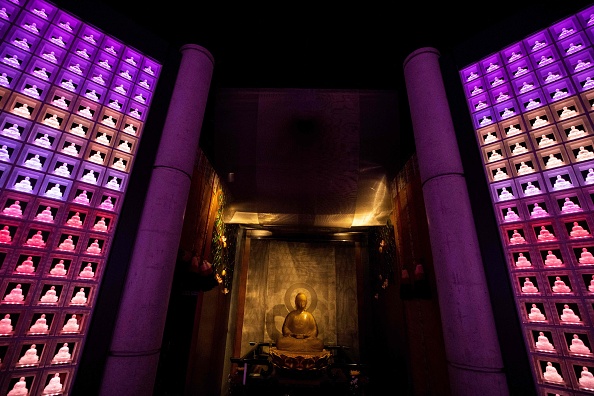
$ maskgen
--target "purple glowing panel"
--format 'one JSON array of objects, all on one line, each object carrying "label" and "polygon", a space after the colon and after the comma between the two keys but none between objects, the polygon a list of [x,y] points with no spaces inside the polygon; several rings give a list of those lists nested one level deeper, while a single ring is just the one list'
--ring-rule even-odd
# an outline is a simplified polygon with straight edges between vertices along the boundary
[{"label": "purple glowing panel", "polygon": [[557,61],[561,58],[558,53],[555,47],[551,45],[537,52],[530,54],[531,61],[535,68],[541,68],[551,64],[552,63]]},{"label": "purple glowing panel", "polygon": [[584,32],[578,32],[565,39],[561,40],[556,43],[558,51],[562,56],[566,57],[571,55],[576,54],[586,49],[590,44],[589,40]]},{"label": "purple glowing panel", "polygon": [[576,17],[572,16],[561,21],[553,25],[549,29],[549,31],[554,40],[559,41],[563,40],[570,37],[574,35],[581,30],[581,25],[578,21]]},{"label": "purple glowing panel", "polygon": [[82,23],[79,19],[72,15],[62,10],[58,10],[54,22],[61,28],[67,32],[72,34],[76,34],[82,25]]},{"label": "purple glowing panel", "polygon": [[528,52],[525,48],[521,42],[519,42],[508,47],[502,51],[501,50],[501,55],[505,64],[509,65],[519,60],[524,58]]},{"label": "purple glowing panel", "polygon": [[525,48],[529,49],[530,53],[534,54],[547,48],[554,42],[547,30],[543,30],[536,33],[526,38],[523,42]]}]

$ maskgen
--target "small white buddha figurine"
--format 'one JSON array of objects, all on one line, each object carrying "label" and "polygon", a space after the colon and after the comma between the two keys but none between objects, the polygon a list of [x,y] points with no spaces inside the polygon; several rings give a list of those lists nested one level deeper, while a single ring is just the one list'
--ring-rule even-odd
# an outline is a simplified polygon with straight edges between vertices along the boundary
[{"label": "small white buddha figurine", "polygon": [[85,305],[87,302],[87,298],[85,293],[84,288],[80,288],[78,292],[73,296],[70,302],[71,305]]},{"label": "small white buddha figurine", "polygon": [[[126,170],[126,165],[122,158],[116,158],[116,159],[112,165],[112,168],[124,171]],[[501,180],[507,178],[508,176],[505,172],[501,171],[498,167],[498,173],[495,174],[494,179],[495,180]],[[500,175],[503,174],[503,176]]]},{"label": "small white buddha figurine", "polygon": [[40,155],[39,154],[35,154],[24,162],[24,165],[30,168],[36,169],[38,170],[42,170],[43,166],[43,165],[40,159]]},{"label": "small white buddha figurine", "polygon": [[540,309],[535,305],[537,304],[532,304],[532,306],[528,315],[529,319],[533,321],[546,321],[546,319],[545,315],[541,313]]},{"label": "small white buddha figurine", "polygon": [[5,225],[0,231],[0,243],[9,243],[12,241],[12,237],[10,234],[9,226],[7,225]]},{"label": "small white buddha figurine", "polygon": [[558,88],[557,88],[553,94],[552,98],[556,100],[567,96],[569,95],[567,91],[562,90]]},{"label": "small white buddha figurine", "polygon": [[67,271],[65,267],[64,260],[60,259],[58,263],[50,270],[50,275],[55,276],[62,277],[67,275]]},{"label": "small white buddha figurine", "polygon": [[539,292],[537,287],[530,281],[530,278],[526,277],[523,284],[522,288],[522,292],[525,293],[537,293]]},{"label": "small white buddha figurine", "polygon": [[7,393],[7,396],[28,396],[29,392],[25,378],[26,377],[20,377],[19,381],[15,383],[15,384],[11,390]]},{"label": "small white buddha figurine", "polygon": [[149,65],[143,69],[144,71],[145,72],[151,75],[152,76],[154,75],[154,71],[152,69],[150,65]]},{"label": "small white buddha figurine", "polygon": [[590,350],[579,337],[578,334],[573,334],[573,336],[570,348],[570,352],[574,353],[583,354],[591,354]]},{"label": "small white buddha figurine", "polygon": [[128,57],[124,60],[128,63],[134,66],[138,65],[137,64],[136,61],[135,61],[133,56],[132,55]]},{"label": "small white buddha figurine", "polygon": [[79,63],[76,63],[69,66],[68,69],[77,74],[81,75],[83,74],[83,70],[81,68]]},{"label": "small white buddha figurine", "polygon": [[52,144],[50,140],[49,135],[46,133],[44,133],[44,134],[35,139],[34,143],[39,146],[46,148],[51,148]]},{"label": "small white buddha figurine", "polygon": [[594,264],[594,255],[590,252],[589,252],[587,248],[583,247],[582,250],[580,254],[579,262],[580,264],[589,265]]},{"label": "small white buddha figurine", "polygon": [[506,187],[503,187],[499,195],[499,200],[501,201],[506,200],[513,199],[515,198],[513,194],[512,193],[508,191]]},{"label": "small white buddha figurine", "polygon": [[86,137],[86,132],[82,124],[73,123],[73,125],[71,129],[70,128],[70,132],[74,134],[82,137]]},{"label": "small white buddha figurine", "polygon": [[92,80],[101,85],[105,85],[105,82],[102,76],[102,74],[98,74],[98,75],[92,77]]},{"label": "small white buddha figurine", "polygon": [[513,155],[516,155],[528,152],[528,150],[524,145],[523,147],[519,142],[515,144],[513,149],[512,152]]},{"label": "small white buddha figurine", "polygon": [[577,222],[573,222],[572,230],[570,233],[570,238],[578,238],[591,237],[590,233],[581,226]]},{"label": "small white buddha figurine", "polygon": [[88,172],[84,174],[81,180],[91,184],[95,184],[97,183],[97,179],[93,170],[88,170]]},{"label": "small white buddha figurine", "polygon": [[95,101],[99,101],[99,97],[94,89],[90,89],[92,90],[88,90],[85,94],[86,97],[90,99]]},{"label": "small white buddha figurine", "polygon": [[49,327],[47,323],[46,316],[45,314],[42,314],[30,328],[29,331],[30,334],[47,334],[49,331]]},{"label": "small white buddha figurine", "polygon": [[104,159],[100,151],[96,150],[91,156],[89,156],[88,160],[99,164],[103,164]]},{"label": "small white buddha figurine", "polygon": [[62,329],[62,332],[67,333],[74,333],[79,331],[79,325],[76,314],[73,314],[68,320],[67,322]]},{"label": "small white buddha figurine", "polygon": [[50,41],[57,45],[61,47],[65,47],[66,45],[64,41],[62,36],[57,36],[59,37],[52,37],[51,36]]},{"label": "small white buddha figurine", "polygon": [[72,237],[72,235],[68,235],[59,245],[58,248],[59,250],[68,251],[73,251],[75,250],[75,246]]},{"label": "small white buddha figurine", "polygon": [[41,9],[34,8],[33,11],[34,13],[43,18],[46,19],[48,18],[48,15],[46,13],[44,8],[39,8]]},{"label": "small white buddha figurine", "polygon": [[98,239],[95,239],[89,246],[86,250],[87,253],[94,254],[101,254],[102,249],[100,247]]},{"label": "small white buddha figurine", "polygon": [[547,158],[546,165],[544,166],[548,169],[559,166],[564,165],[564,162],[558,158],[553,154],[550,154]]},{"label": "small white buddha figurine", "polygon": [[536,116],[532,125],[533,128],[537,128],[546,125],[548,125],[548,120],[545,119],[540,117],[541,116]]},{"label": "small white buddha figurine", "polygon": [[564,307],[562,311],[562,315],[560,317],[562,321],[567,322],[581,322],[581,320],[578,315],[576,315],[572,309],[570,309],[568,304],[564,304]]},{"label": "small white buddha figurine", "polygon": [[538,144],[540,149],[551,145],[555,143],[556,143],[555,140],[549,138],[547,135],[543,134]]},{"label": "small white buddha figurine", "polygon": [[68,109],[68,103],[66,102],[66,98],[63,96],[53,100],[52,103],[54,105],[63,109]]},{"label": "small white buddha figurine", "polygon": [[553,241],[557,240],[557,239],[554,234],[549,231],[545,226],[541,226],[539,233],[538,238],[537,238],[539,242],[546,242]]},{"label": "small white buddha figurine", "polygon": [[24,302],[24,297],[23,292],[21,286],[21,284],[17,284],[4,298],[3,301],[5,302],[16,303],[20,303]]},{"label": "small white buddha figurine", "polygon": [[588,289],[590,292],[594,292],[594,275],[592,275],[592,279],[590,281],[590,285],[589,283]]},{"label": "small white buddha figurine", "polygon": [[45,247],[46,243],[43,239],[43,236],[42,231],[38,230],[34,235],[25,242],[25,246],[36,247],[41,248]]},{"label": "small white buddha figurine", "polygon": [[75,212],[67,221],[66,223],[68,226],[80,228],[83,224],[80,216],[80,212]]},{"label": "small white buddha figurine", "polygon": [[62,150],[63,153],[75,156],[78,156],[79,153],[75,143],[71,142],[69,144],[68,142]]},{"label": "small white buddha figurine", "polygon": [[4,86],[5,87],[9,87],[10,85],[10,81],[9,81],[7,73],[4,72],[0,74],[0,85]]},{"label": "small white buddha figurine", "polygon": [[114,206],[112,202],[112,198],[111,196],[107,196],[104,201],[100,204],[99,208],[102,209],[109,210],[113,210],[114,208]]},{"label": "small white buddha figurine", "polygon": [[139,102],[144,104],[146,103],[146,99],[142,94],[141,92],[133,97],[133,99]]},{"label": "small white buddha figurine", "polygon": [[581,212],[582,208],[578,205],[573,202],[569,197],[565,197],[563,205],[560,212],[564,213],[568,213]]},{"label": "small white buddha figurine", "polygon": [[13,328],[12,323],[10,318],[10,314],[5,314],[3,319],[0,320],[0,335],[8,335],[12,334],[13,330]]},{"label": "small white buddha figurine", "polygon": [[562,109],[562,111],[559,116],[560,119],[564,119],[569,118],[573,116],[577,115],[577,112],[574,110],[566,106],[565,105]]},{"label": "small white buddha figurine", "polygon": [[477,73],[473,72],[471,72],[467,78],[467,82],[471,81],[479,77],[479,75]]},{"label": "small white buddha figurine", "polygon": [[475,110],[479,110],[484,108],[488,106],[487,105],[484,101],[479,100],[476,104],[475,106]]},{"label": "small white buddha figurine", "polygon": [[592,389],[594,389],[594,375],[590,372],[589,372],[587,367],[583,366],[580,378],[579,379],[579,384],[581,388]]},{"label": "small white buddha figurine", "polygon": [[136,135],[136,131],[137,129],[131,124],[127,124],[125,128],[124,127],[124,132],[125,132],[132,135]]},{"label": "small white buddha figurine", "polygon": [[134,108],[129,112],[129,116],[130,115],[136,118],[140,118],[141,116],[141,115],[138,108]]},{"label": "small white buddha figurine", "polygon": [[62,199],[63,194],[61,189],[61,185],[59,183],[55,183],[49,190],[45,192],[45,196],[57,199]]},{"label": "small white buddha figurine", "polygon": [[133,79],[132,78],[132,76],[130,74],[129,70],[125,69],[127,70],[125,70],[121,72],[120,71],[120,76],[125,78],[129,80]]},{"label": "small white buddha figurine", "polygon": [[540,59],[538,63],[539,66],[541,67],[546,65],[552,62],[553,62],[553,58],[551,56],[547,57],[544,54]]},{"label": "small white buddha figurine", "polygon": [[94,117],[93,116],[93,110],[91,110],[89,106],[85,106],[84,108],[78,110],[78,114],[85,117],[90,118]]},{"label": "small white buddha figurine", "polygon": [[[149,85],[147,79],[146,79],[139,81],[139,85],[147,89],[150,89],[150,83]],[[502,80],[501,82],[503,82]]]},{"label": "small white buddha figurine", "polygon": [[73,202],[80,204],[87,205],[91,202],[90,201],[88,197],[87,192],[86,190],[83,190],[79,195],[74,198]]},{"label": "small white buddha figurine", "polygon": [[545,82],[548,83],[552,82],[560,78],[561,77],[560,74],[551,72],[548,72],[547,76],[545,78]]},{"label": "small white buddha figurine", "polygon": [[40,302],[44,304],[56,304],[59,298],[55,289],[55,286],[51,286],[46,292],[40,299]]},{"label": "small white buddha figurine", "polygon": [[520,92],[523,93],[527,92],[533,89],[534,87],[534,85],[526,81],[525,80],[522,84],[521,89],[520,87]]},{"label": "small white buddha figurine", "polygon": [[490,132],[485,135],[484,136],[484,144],[492,143],[493,142],[498,140],[496,136],[491,132]]},{"label": "small white buddha figurine", "polygon": [[109,46],[107,46],[104,48],[106,52],[108,52],[112,54],[113,55],[117,55],[117,53],[113,45]]},{"label": "small white buddha figurine", "polygon": [[4,208],[2,213],[5,215],[13,217],[22,217],[22,209],[19,200],[15,200],[13,203],[8,206]]},{"label": "small white buddha figurine", "polygon": [[557,175],[556,178],[555,182],[553,186],[554,189],[557,190],[574,187],[573,186],[571,182],[564,179],[562,175]]},{"label": "small white buddha figurine", "polygon": [[594,24],[594,14],[590,14],[590,16],[587,22],[587,26],[589,26],[593,24]]},{"label": "small white buddha figurine", "polygon": [[119,84],[113,89],[116,91],[124,95],[128,94],[127,93],[127,90],[125,89],[123,84]]},{"label": "small white buddha figurine", "polygon": [[539,350],[549,351],[553,351],[555,350],[554,345],[550,343],[549,339],[545,336],[543,332],[539,332],[539,335],[535,344],[535,348]]},{"label": "small white buddha figurine", "polygon": [[36,344],[32,344],[29,349],[27,349],[24,355],[19,359],[18,364],[19,365],[34,365],[39,363],[39,357],[37,354]]},{"label": "small white buddha figurine", "polygon": [[58,394],[62,392],[63,387],[61,383],[60,373],[55,373],[53,377],[50,380],[48,384],[44,387],[43,394],[45,395],[54,394]]},{"label": "small white buddha figurine", "polygon": [[515,113],[512,109],[504,108],[504,110],[501,114],[501,117],[504,118],[508,118],[514,115]]},{"label": "small white buddha figurine", "polygon": [[60,83],[62,87],[71,91],[75,91],[76,90],[76,86],[71,78],[67,80],[64,80]]},{"label": "small white buddha figurine", "polygon": [[117,99],[116,99],[109,102],[108,106],[114,109],[119,110],[121,109],[121,105]]},{"label": "small white buddha figurine", "polygon": [[105,133],[99,133],[96,139],[96,141],[100,143],[105,145],[109,145],[110,144],[110,140],[107,134]]},{"label": "small white buddha figurine", "polygon": [[9,154],[7,145],[2,145],[0,148],[0,160],[3,161],[10,161],[10,154]]},{"label": "small white buddha figurine", "polygon": [[86,48],[82,48],[82,49],[76,51],[77,54],[82,57],[89,60],[90,56],[87,51]]},{"label": "small white buddha figurine", "polygon": [[60,126],[60,122],[58,118],[57,114],[51,114],[51,116],[47,118],[45,118],[43,122],[44,124],[54,128],[59,128]]},{"label": "small white buddha figurine", "polygon": [[581,161],[588,160],[594,158],[594,152],[587,150],[584,146],[580,146],[579,149],[577,156],[576,154],[576,159],[577,161]]},{"label": "small white buddha figurine", "polygon": [[44,67],[40,67],[42,68],[36,68],[33,72],[34,75],[44,80],[48,80],[49,78],[49,74],[47,73],[47,69]]},{"label": "small white buddha figurine", "polygon": [[106,232],[107,230],[108,229],[106,224],[105,217],[101,217],[94,225],[93,228],[94,231]]},{"label": "small white buddha figurine", "polygon": [[526,103],[526,110],[530,110],[541,105],[540,100],[528,99],[528,103]]},{"label": "small white buddha figurine", "polygon": [[585,183],[587,184],[591,184],[594,183],[594,169],[589,167],[587,175],[585,179]]},{"label": "small white buddha figurine", "polygon": [[101,121],[102,123],[103,124],[112,128],[115,128],[116,126],[115,119],[114,121],[113,117],[108,115]]},{"label": "small white buddha figurine", "polygon": [[543,374],[544,380],[546,381],[560,383],[564,383],[564,381],[562,377],[557,371],[555,367],[553,366],[551,362],[547,362],[547,365],[544,373]]},{"label": "small white buddha figurine", "polygon": [[35,273],[36,267],[35,269],[34,263],[32,260],[32,256],[28,256],[23,262],[16,267],[15,271],[19,273],[26,274],[31,274]]},{"label": "small white buddha figurine", "polygon": [[104,59],[106,60],[100,60],[98,64],[108,70],[111,70],[111,66],[108,59]]},{"label": "small white buddha figurine", "polygon": [[583,130],[577,128],[573,125],[572,125],[569,130],[568,135],[567,133],[568,140],[570,140],[582,137],[587,135],[587,133]]},{"label": "small white buddha figurine", "polygon": [[547,253],[546,258],[544,262],[545,266],[550,267],[555,267],[562,266],[564,265],[561,259],[557,258],[557,257],[550,249]]},{"label": "small white buddha figurine", "polygon": [[9,20],[9,16],[7,12],[6,7],[2,7],[1,9],[0,7],[0,18],[7,20]]},{"label": "small white buddha figurine", "polygon": [[512,235],[512,236],[510,239],[510,244],[521,244],[526,243],[525,238],[515,229],[514,228]]},{"label": "small white buddha figurine", "polygon": [[554,281],[554,285],[552,288],[553,292],[558,293],[571,293],[571,288],[565,284],[565,282],[558,276],[557,276]]},{"label": "small white buddha figurine", "polygon": [[40,97],[39,90],[38,92],[37,85],[34,84],[30,86],[24,89],[23,88],[23,93],[24,93],[32,97],[39,99]]},{"label": "small white buddha figurine", "polygon": [[[493,180],[496,181],[507,179],[509,176],[505,171],[500,168],[497,168],[496,171],[493,176]],[[114,166],[112,167],[115,167],[115,163]]]},{"label": "small white buddha figurine", "polygon": [[14,54],[16,55],[8,56],[8,55],[3,58],[4,63],[5,63],[13,67],[20,69],[21,62],[18,57],[18,55]]},{"label": "small white buddha figurine", "polygon": [[111,178],[105,186],[112,189],[119,190],[121,187],[116,176],[115,178],[115,176]]},{"label": "small white buddha figurine", "polygon": [[488,124],[492,123],[492,119],[490,117],[486,116],[484,116],[479,122],[479,123],[481,126],[490,125]]},{"label": "small white buddha figurine", "polygon": [[525,253],[520,252],[518,255],[518,257],[516,263],[516,267],[522,268],[531,267],[531,263],[528,259],[524,254]]},{"label": "small white buddha figurine", "polygon": [[72,32],[73,29],[72,28],[69,21],[64,21],[66,22],[60,22],[59,25],[62,28],[70,32]]},{"label": "small white buddha figurine", "polygon": [[514,51],[512,51],[512,52],[509,58],[508,57],[508,62],[510,62],[510,63],[518,59],[522,56],[521,53],[517,53]]},{"label": "small white buddha figurine", "polygon": [[527,67],[523,68],[520,66],[519,65],[517,69],[514,73],[514,76],[517,77],[518,77],[528,72],[528,68]]},{"label": "small white buddha figurine", "polygon": [[31,179],[27,176],[19,182],[15,183],[14,188],[17,190],[24,192],[31,192],[32,190],[32,186],[30,180]]},{"label": "small white buddha figurine", "polygon": [[45,222],[52,223],[54,219],[53,216],[52,211],[50,206],[47,206],[46,208],[42,210],[39,214],[36,215],[35,220]]},{"label": "small white buddha figurine", "polygon": [[19,139],[21,135],[20,129],[18,124],[14,123],[4,128],[2,133],[3,135],[17,139]]},{"label": "small white buddha figurine", "polygon": [[574,33],[574,29],[572,28],[566,29],[568,28],[563,27],[558,37],[560,39],[568,36]]},{"label": "small white buddha figurine", "polygon": [[53,63],[57,63],[57,58],[54,51],[53,51],[46,53],[42,54],[42,57],[47,60]]},{"label": "small white buddha figurine", "polygon": [[531,182],[527,182],[527,185],[524,191],[524,193],[526,196],[530,196],[538,194],[542,193],[541,192],[541,190]]},{"label": "small white buddha figurine", "polygon": [[91,263],[87,263],[87,264],[81,272],[80,271],[79,277],[89,279],[94,278],[95,275],[92,267]]},{"label": "small white buddha figurine", "polygon": [[90,35],[84,35],[83,38],[87,41],[93,44],[96,44],[96,42],[94,38],[94,35],[92,34],[88,34]]},{"label": "small white buddha figurine", "polygon": [[70,170],[68,169],[68,165],[66,162],[62,162],[62,164],[55,169],[54,168],[54,173],[57,175],[66,177],[70,177]]},{"label": "small white buddha figurine", "polygon": [[29,107],[27,104],[23,103],[22,105],[18,106],[18,105],[14,107],[12,111],[13,113],[25,118],[31,118],[31,115]]},{"label": "small white buddha figurine", "polygon": [[61,346],[57,353],[53,358],[51,362],[53,364],[58,364],[69,363],[71,360],[71,355],[68,343],[64,343],[62,347]]},{"label": "small white buddha figurine", "polygon": [[[118,146],[118,149],[129,153],[131,150],[131,146],[127,140],[123,140]],[[492,151],[494,152],[489,159],[490,161],[494,161],[496,159],[493,159],[493,155],[497,155],[501,158],[497,158],[501,160],[502,156],[494,150]]]}]

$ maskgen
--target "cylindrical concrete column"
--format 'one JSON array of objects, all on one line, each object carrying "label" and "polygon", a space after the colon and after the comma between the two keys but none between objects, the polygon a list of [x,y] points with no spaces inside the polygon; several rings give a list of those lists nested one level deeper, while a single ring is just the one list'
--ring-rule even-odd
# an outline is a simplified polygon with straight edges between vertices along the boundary
[{"label": "cylindrical concrete column", "polygon": [[152,395],[154,386],[179,242],[181,235],[184,213],[189,193],[193,168],[198,148],[199,140],[214,64],[213,56],[205,49],[196,45],[186,45],[181,48],[182,57],[149,185],[115,327],[100,392],[104,396],[122,395],[133,396],[143,396]]},{"label": "cylindrical concrete column", "polygon": [[412,120],[417,155],[429,228],[430,239],[435,271],[452,394],[457,396],[466,395],[509,395],[484,271],[464,174],[439,63],[439,52],[432,48],[421,48],[409,55],[404,61],[404,74]]}]

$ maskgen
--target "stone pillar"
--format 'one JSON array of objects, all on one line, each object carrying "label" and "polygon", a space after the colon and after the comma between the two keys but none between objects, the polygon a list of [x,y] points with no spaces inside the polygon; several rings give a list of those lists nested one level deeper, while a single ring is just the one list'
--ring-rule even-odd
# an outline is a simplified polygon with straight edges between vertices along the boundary
[{"label": "stone pillar", "polygon": [[170,103],[161,139],[150,181],[118,314],[100,391],[100,395],[107,396],[117,395],[138,396],[152,395],[155,381],[177,253],[198,145],[214,64],[213,56],[204,48],[192,44],[181,47],[182,59]]},{"label": "stone pillar", "polygon": [[433,48],[420,48],[409,55],[404,62],[404,74],[409,103],[429,230],[448,365],[452,394],[457,396],[494,395],[509,395],[491,304],[463,169],[439,64],[439,52]]}]

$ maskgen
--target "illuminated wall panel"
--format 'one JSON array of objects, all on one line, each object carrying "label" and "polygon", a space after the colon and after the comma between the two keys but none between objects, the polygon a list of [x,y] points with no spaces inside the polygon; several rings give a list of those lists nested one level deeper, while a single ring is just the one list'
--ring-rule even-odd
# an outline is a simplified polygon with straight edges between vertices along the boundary
[{"label": "illuminated wall panel", "polygon": [[498,223],[511,281],[537,388],[544,395],[594,392],[594,331],[594,131],[594,5],[560,21],[466,67],[460,71]]},{"label": "illuminated wall panel", "polygon": [[156,61],[46,1],[0,0],[0,318],[0,394],[5,395],[12,389],[24,386],[32,394],[68,394],[73,382],[107,258],[136,153],[161,67]]}]

